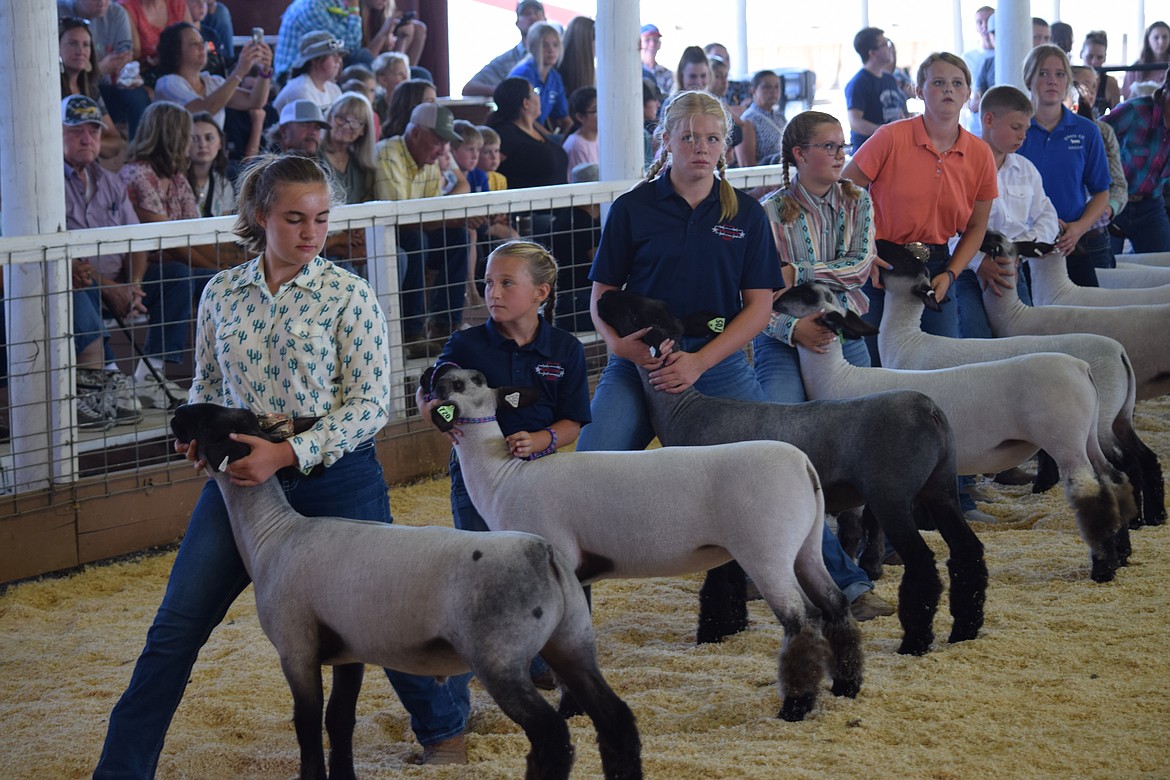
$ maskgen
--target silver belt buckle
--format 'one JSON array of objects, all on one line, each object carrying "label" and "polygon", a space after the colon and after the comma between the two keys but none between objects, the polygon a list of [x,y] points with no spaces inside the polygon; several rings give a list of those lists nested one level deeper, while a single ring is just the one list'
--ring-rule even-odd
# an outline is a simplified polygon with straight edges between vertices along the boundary
[{"label": "silver belt buckle", "polygon": [[905,244],[904,248],[910,252],[917,260],[924,263],[927,262],[930,256],[930,249],[922,242],[916,241]]}]

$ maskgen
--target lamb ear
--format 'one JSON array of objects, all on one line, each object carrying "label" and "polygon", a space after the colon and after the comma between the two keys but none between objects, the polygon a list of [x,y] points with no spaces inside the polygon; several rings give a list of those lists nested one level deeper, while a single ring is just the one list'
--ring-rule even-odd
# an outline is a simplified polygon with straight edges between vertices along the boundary
[{"label": "lamb ear", "polygon": [[453,429],[455,425],[455,421],[458,417],[458,408],[452,401],[446,401],[432,408],[431,415],[431,419],[433,423],[440,432],[446,433]]},{"label": "lamb ear", "polygon": [[936,300],[935,291],[928,284],[924,284],[915,288],[914,293],[923,303],[926,308],[934,312],[941,312],[941,307],[940,302]]},{"label": "lamb ear", "polygon": [[724,331],[729,321],[725,317],[713,312],[700,312],[687,316],[682,320],[683,334],[690,337],[710,337],[717,336]]},{"label": "lamb ear", "polygon": [[878,329],[861,319],[861,317],[852,311],[848,311],[843,315],[837,312],[826,312],[820,319],[821,323],[832,330],[837,331],[849,339],[855,339],[878,334]]},{"label": "lamb ear", "polygon": [[539,400],[540,394],[537,388],[529,386],[507,386],[496,389],[497,399],[497,406],[503,406],[516,409],[532,406]]}]

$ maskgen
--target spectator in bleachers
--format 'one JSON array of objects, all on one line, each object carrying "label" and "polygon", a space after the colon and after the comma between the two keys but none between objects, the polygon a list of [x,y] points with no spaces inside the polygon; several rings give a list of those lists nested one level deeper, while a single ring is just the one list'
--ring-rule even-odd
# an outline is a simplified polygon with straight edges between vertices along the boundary
[{"label": "spectator in bleachers", "polygon": [[567,183],[567,156],[561,145],[546,138],[536,126],[541,110],[541,101],[528,80],[518,77],[508,77],[497,87],[494,96],[497,110],[489,119],[489,124],[500,135],[502,160],[499,169],[507,178],[511,189],[542,186]]},{"label": "spectator in bleachers", "polygon": [[134,135],[141,114],[150,101],[150,96],[142,86],[119,83],[119,76],[123,68],[134,59],[132,31],[129,16],[121,5],[110,0],[57,0],[58,16],[62,18],[75,17],[88,20],[100,76],[98,85],[104,102],[115,124],[126,126],[129,137]]},{"label": "spectator in bleachers", "polygon": [[[675,76],[675,92],[690,90],[709,91],[712,80],[712,71],[709,59],[704,51],[696,46],[689,46],[683,51]],[[757,164],[756,149],[757,145],[754,125],[743,118],[742,113],[729,112],[733,123],[726,150],[729,166],[749,167]]]},{"label": "spectator in bleachers", "polygon": [[341,40],[322,30],[313,30],[302,36],[298,55],[292,65],[291,78],[273,100],[273,107],[279,112],[289,102],[300,99],[312,99],[325,113],[342,92],[336,80],[342,68],[343,57],[347,52]]},{"label": "spectator in bleachers", "polygon": [[653,24],[646,24],[641,27],[640,38],[640,53],[645,76],[654,80],[660,92],[664,95],[672,93],[678,86],[675,75],[668,68],[657,62],[657,54],[660,49],[662,36],[658,27]]},{"label": "spectator in bleachers", "polygon": [[[1085,66],[1095,69],[1105,65],[1108,46],[1108,38],[1106,32],[1099,30],[1094,30],[1087,33],[1080,52],[1080,56]],[[1118,105],[1121,101],[1121,90],[1117,80],[1110,74],[1099,74],[1104,80],[1104,93],[1097,97],[1100,92],[1100,81],[1096,82],[1098,89],[1094,90],[1093,104],[1096,115],[1102,115],[1104,111]]]},{"label": "spectator in bleachers", "polygon": [[518,45],[496,57],[477,73],[462,89],[462,94],[466,96],[477,96],[492,97],[495,89],[509,74],[514,66],[527,56],[526,39],[530,27],[535,23],[545,21],[545,16],[543,4],[535,0],[522,0],[517,5],[515,24],[519,31],[521,39]]},{"label": "spectator in bleachers", "polygon": [[1059,47],[1047,43],[1032,49],[1023,65],[1024,86],[1030,90],[1035,111],[1024,142],[1018,153],[1031,161],[1040,172],[1046,194],[1055,206],[1062,228],[1055,245],[1065,255],[1070,279],[1080,286],[1098,286],[1095,269],[1115,265],[1108,233],[1099,223],[1108,206],[1111,179],[1102,135],[1091,118],[1079,117],[1064,106],[1072,81],[1069,59]]},{"label": "spectator in bleachers", "polygon": [[[134,374],[137,395],[144,406],[169,410],[186,394],[170,380],[159,382],[155,375],[165,376],[165,363],[181,363],[189,347],[187,338],[193,303],[208,279],[220,269],[214,247],[191,247],[152,253],[143,278],[144,301],[149,317],[145,354]],[[144,223],[199,218],[200,212],[186,175],[192,131],[191,116],[183,107],[168,101],[156,101],[144,113],[138,133],[129,146],[126,164],[119,173],[140,222]]]},{"label": "spectator in bleachers", "polygon": [[193,113],[190,153],[190,164],[187,171],[187,178],[193,192],[202,217],[211,217],[235,214],[237,198],[232,179],[228,172],[228,163],[223,132],[213,115],[207,112]]},{"label": "spectator in bleachers", "polygon": [[362,48],[362,25],[359,0],[292,0],[283,13],[278,30],[278,37],[274,63],[275,76],[280,83],[287,79],[301,55],[301,43],[305,35],[314,32],[323,32],[342,43],[339,48],[348,53],[357,52]]},{"label": "spectator in bleachers", "polygon": [[295,152],[314,157],[319,149],[322,131],[328,127],[319,106],[311,100],[297,100],[289,103],[281,110],[279,122],[271,133],[271,150],[275,152]]},{"label": "spectator in bleachers", "polygon": [[597,89],[590,86],[580,88],[570,96],[569,109],[573,123],[573,130],[566,139],[563,146],[568,158],[567,176],[578,164],[590,162],[599,162]]},{"label": "spectator in bleachers", "polygon": [[[1140,55],[1133,65],[1138,66],[1156,63],[1165,63],[1170,61],[1170,25],[1162,21],[1156,21],[1147,28],[1143,37],[1143,45]],[[1133,84],[1144,82],[1153,82],[1159,85],[1164,83],[1165,71],[1159,68],[1149,70],[1133,70],[1126,72],[1121,88],[1123,98],[1134,97]]]},{"label": "spectator in bleachers", "polygon": [[760,70],[751,79],[752,103],[743,113],[742,119],[754,126],[755,144],[754,158],[758,162],[779,154],[785,125],[784,107],[780,79],[772,70]]},{"label": "spectator in bleachers", "polygon": [[[601,205],[589,203],[572,207],[568,212],[568,230],[559,230],[552,238],[552,245],[559,267],[557,282],[556,318],[560,327],[575,332],[588,332],[594,330],[590,313],[591,283],[588,276],[601,234]],[[572,168],[569,175],[570,183],[593,182],[599,181],[599,163],[586,161]]]},{"label": "spectator in bleachers", "polygon": [[[73,316],[77,361],[78,427],[104,429],[113,424],[132,423],[141,418],[128,378],[120,372],[106,343],[108,336],[103,320],[102,306],[119,319],[143,312],[143,294],[140,282],[146,258],[138,254],[106,255],[73,261]],[[66,226],[68,230],[136,224],[138,219],[118,176],[105,170],[97,161],[103,124],[100,108],[91,98],[75,94],[61,101],[64,161]]]},{"label": "spectator in bleachers", "polygon": [[223,45],[222,54],[225,61],[229,63],[234,61],[236,57],[233,38],[234,34],[234,28],[230,10],[222,0],[207,0],[207,14],[201,26],[215,30],[217,38]]},{"label": "spectator in bleachers", "polygon": [[477,164],[477,168],[486,173],[490,192],[508,189],[507,178],[498,171],[501,160],[501,141],[499,136],[493,128],[485,125],[476,127],[481,135],[483,142]]},{"label": "spectator in bleachers", "polygon": [[[461,324],[467,274],[467,254],[470,238],[465,220],[447,223],[431,223],[415,226],[400,225],[398,231],[399,247],[406,255],[400,271],[403,316],[402,329],[408,357],[423,357],[431,350],[438,350],[451,331]],[[441,192],[441,174],[438,160],[449,144],[460,140],[453,127],[454,119],[449,109],[430,102],[415,105],[403,135],[395,136],[378,142],[375,190],[379,200],[401,200],[439,196]],[[435,271],[436,277],[428,296],[425,288],[426,270]],[[431,320],[426,321],[428,297]]]},{"label": "spectator in bleachers", "polygon": [[[726,66],[726,85],[721,93],[716,93],[732,112],[733,116],[741,114],[751,102],[750,82],[728,79],[732,60],[725,46],[720,43],[711,43],[703,48],[709,59],[713,57],[719,57]],[[712,63],[712,75],[714,76],[715,67]]]},{"label": "spectator in bleachers", "polygon": [[[1132,97],[1110,112],[1103,121],[1115,130],[1120,147],[1121,158],[1128,185],[1128,206],[1114,221],[1116,227],[1130,239],[1134,252],[1170,252],[1170,220],[1167,216],[1165,197],[1166,188],[1170,181],[1170,88],[1170,81],[1164,80],[1162,86],[1150,96]],[[1121,253],[1124,238],[1114,236],[1112,240],[1114,252]]]},{"label": "spectator in bleachers", "polygon": [[687,46],[681,56],[673,79],[674,87],[672,92],[693,91],[707,91],[710,81],[710,66],[706,53],[700,48],[696,46]]},{"label": "spectator in bleachers", "polygon": [[167,100],[184,106],[191,113],[210,112],[221,129],[224,125],[226,108],[247,111],[264,107],[269,97],[270,79],[262,76],[248,77],[254,66],[265,72],[270,72],[272,52],[265,44],[249,42],[242,50],[233,70],[227,78],[206,71],[208,51],[200,31],[191,24],[183,22],[165,28],[159,38],[159,58],[155,94],[156,100]]},{"label": "spectator in bleachers", "polygon": [[381,135],[382,139],[403,135],[410,117],[415,107],[424,102],[433,103],[437,101],[437,91],[435,86],[432,82],[422,79],[408,79],[397,86],[389,99],[389,113],[388,120],[383,126]]},{"label": "spectator in bleachers", "polygon": [[994,44],[988,29],[988,21],[995,11],[991,6],[983,6],[975,11],[975,25],[979,41],[978,46],[963,53],[963,58],[972,74],[978,74],[984,58],[994,52]]},{"label": "spectator in bleachers", "polygon": [[1064,22],[1056,21],[1050,27],[1050,39],[1053,44],[1058,45],[1070,58],[1073,44],[1073,31],[1072,26]]},{"label": "spectator in bleachers", "polygon": [[540,111],[535,124],[538,130],[559,133],[566,132],[572,123],[568,114],[567,97],[562,79],[557,68],[561,62],[562,46],[561,35],[558,28],[546,22],[539,22],[530,27],[526,40],[526,44],[529,54],[511,70],[509,76],[526,78],[539,93]]},{"label": "spectator in bleachers", "polygon": [[[389,116],[389,104],[390,98],[398,84],[410,79],[410,66],[406,55],[400,52],[385,52],[373,60],[371,68],[375,76],[377,87],[376,95],[373,101],[373,106],[382,126],[387,124]],[[379,138],[383,137],[380,131]]]},{"label": "spectator in bleachers", "polygon": [[[340,187],[347,205],[366,202],[374,198],[375,146],[376,141],[373,110],[368,100],[358,93],[346,92],[330,109],[319,155],[327,171]],[[367,255],[364,229],[337,231],[329,237],[321,254],[352,271],[362,276]]]},{"label": "spectator in bleachers", "polygon": [[360,64],[356,64],[347,67],[342,72],[338,80],[343,93],[352,92],[362,95],[369,101],[373,112],[373,120],[375,133],[371,142],[374,143],[381,138],[382,121],[375,105],[379,88],[377,79],[371,68]]},{"label": "spectator in bleachers", "polygon": [[892,43],[885,37],[883,29],[868,27],[855,34],[853,45],[864,65],[847,84],[845,90],[851,144],[854,150],[858,150],[880,125],[907,118],[906,98],[894,77],[886,68],[894,66],[894,55]]},{"label": "spectator in bleachers", "polygon": [[[204,41],[207,52],[205,70],[214,75],[227,76],[230,62],[226,57],[224,53],[225,46],[218,30],[212,26],[205,26],[203,22],[206,18],[208,11],[208,0],[187,0],[188,7],[192,24],[199,33]],[[160,60],[165,54],[166,45],[160,39]]]},{"label": "spectator in bleachers", "polygon": [[148,86],[152,86],[153,70],[158,61],[158,49],[159,37],[164,29],[170,25],[185,21],[189,23],[192,21],[186,0],[118,0],[126,11],[131,21],[134,58],[140,62],[143,74],[147,79]]},{"label": "spectator in bleachers", "polygon": [[643,78],[643,118],[644,168],[648,168],[651,163],[656,152],[654,145],[654,137],[658,122],[658,116],[662,104],[663,96],[658,90],[656,83],[651,79]]},{"label": "spectator in bleachers", "polygon": [[[710,73],[708,91],[723,102],[728,109],[733,122],[733,128],[727,147],[729,164],[741,167],[763,162],[763,158],[755,157],[756,135],[755,127],[743,118],[747,105],[730,105],[728,93],[731,83],[728,78],[729,67],[720,54],[708,54]],[[750,93],[748,99],[750,106]]]},{"label": "spectator in bleachers", "polygon": [[407,56],[410,62],[417,63],[424,48],[428,30],[426,25],[413,14],[398,14],[393,0],[361,0],[362,38],[362,46],[373,59],[388,51],[400,52]]},{"label": "spectator in bleachers", "polygon": [[117,129],[102,99],[98,85],[100,75],[96,51],[93,46],[89,21],[72,17],[59,20],[59,47],[61,70],[61,98],[73,95],[83,95],[95,101],[101,110],[103,124],[101,157],[105,159],[116,157],[125,146],[125,140]]},{"label": "spectator in bleachers", "polygon": [[587,86],[596,87],[595,50],[595,24],[592,18],[585,16],[577,16],[570,20],[563,35],[563,54],[562,61],[558,69],[562,78],[565,94],[571,96],[576,89]]}]

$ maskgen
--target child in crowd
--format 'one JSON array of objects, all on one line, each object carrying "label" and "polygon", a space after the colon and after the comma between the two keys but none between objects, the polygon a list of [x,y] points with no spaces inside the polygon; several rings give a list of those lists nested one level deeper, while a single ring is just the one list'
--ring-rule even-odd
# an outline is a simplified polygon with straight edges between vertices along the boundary
[{"label": "child in crowd", "polygon": [[478,167],[481,151],[484,144],[484,139],[479,129],[473,124],[466,120],[456,120],[453,126],[454,130],[460,137],[461,141],[452,144],[452,154],[460,169],[466,177],[472,193],[489,191],[488,173]]},{"label": "child in crowd", "polygon": [[476,128],[481,133],[482,143],[477,168],[487,173],[490,191],[506,190],[508,186],[507,178],[497,171],[501,160],[500,153],[500,137],[493,128],[483,125]]},{"label": "child in crowd", "polygon": [[586,86],[575,90],[569,98],[569,110],[573,123],[573,129],[564,143],[563,147],[568,157],[568,175],[571,182],[573,169],[583,163],[599,163],[597,92],[596,87]]}]

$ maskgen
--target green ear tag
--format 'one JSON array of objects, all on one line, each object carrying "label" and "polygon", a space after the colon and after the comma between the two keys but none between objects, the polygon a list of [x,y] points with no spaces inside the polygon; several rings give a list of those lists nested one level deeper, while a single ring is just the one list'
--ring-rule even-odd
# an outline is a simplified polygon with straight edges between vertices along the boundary
[{"label": "green ear tag", "polygon": [[435,411],[443,418],[443,420],[449,423],[453,421],[455,416],[455,410],[454,405],[446,404],[435,407]]},{"label": "green ear tag", "polygon": [[725,330],[726,321],[724,317],[715,317],[708,321],[707,324],[708,329],[713,333],[720,334]]}]

